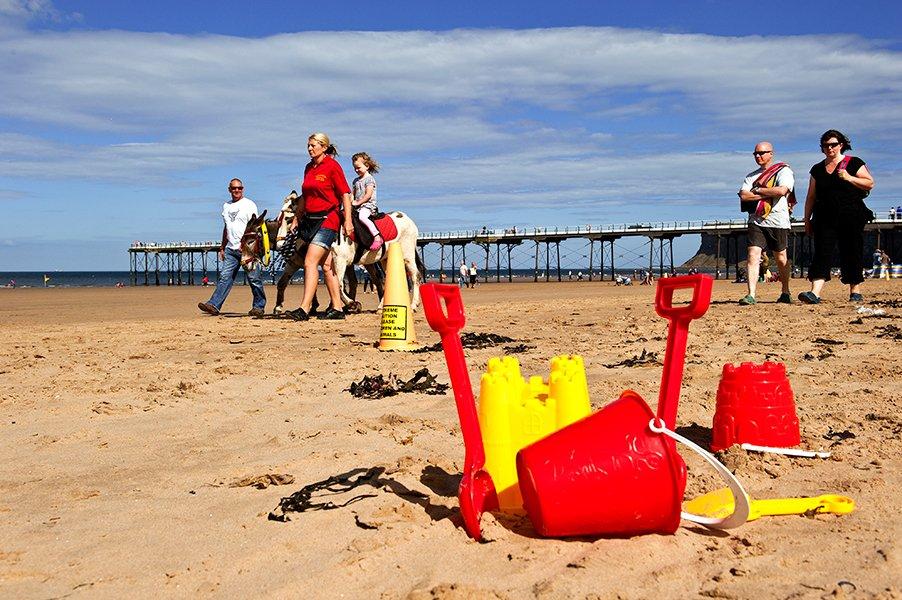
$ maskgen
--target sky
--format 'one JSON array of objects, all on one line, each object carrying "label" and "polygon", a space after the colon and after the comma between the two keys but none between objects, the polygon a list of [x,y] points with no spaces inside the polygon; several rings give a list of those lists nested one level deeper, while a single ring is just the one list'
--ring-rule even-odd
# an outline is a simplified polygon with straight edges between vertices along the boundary
[{"label": "sky", "polygon": [[[246,195],[272,214],[290,190],[299,188],[309,133],[325,131],[337,146],[349,181],[354,176],[349,156],[365,150],[383,166],[377,177],[381,209],[406,211],[425,233],[494,227],[575,226],[741,218],[736,192],[744,176],[755,167],[751,152],[757,141],[768,140],[797,173],[797,196],[804,198],[810,166],[823,158],[818,149],[819,135],[831,127],[845,132],[877,180],[868,203],[879,213],[902,202],[902,37],[902,2],[788,2],[780,3],[607,1],[381,2],[286,2],[0,0],[0,271],[61,270],[128,270],[127,248],[132,241],[218,240],[229,178],[242,178]],[[696,249],[683,243],[676,258],[686,259]]]}]

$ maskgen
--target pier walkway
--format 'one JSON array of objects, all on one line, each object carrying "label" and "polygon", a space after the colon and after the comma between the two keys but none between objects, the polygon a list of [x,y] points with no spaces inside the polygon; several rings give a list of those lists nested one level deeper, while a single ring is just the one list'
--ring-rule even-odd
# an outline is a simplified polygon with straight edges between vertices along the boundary
[{"label": "pier walkway", "polygon": [[[588,247],[588,278],[613,279],[617,268],[615,243],[624,238],[647,238],[647,270],[661,275],[674,272],[673,239],[687,235],[711,236],[714,240],[713,262],[709,268],[717,278],[728,278],[739,273],[739,264],[744,260],[747,222],[744,218],[726,221],[647,222],[625,225],[598,225],[469,230],[421,233],[416,243],[427,269],[450,273],[451,281],[456,280],[458,260],[466,260],[466,246],[474,245],[482,249],[480,280],[513,281],[515,269],[523,271],[523,264],[515,266],[511,258],[514,249],[525,245],[530,254],[529,264],[535,281],[563,280],[561,262],[561,243],[580,238]],[[133,243],[129,250],[131,285],[196,285],[206,276],[219,273],[218,242]],[[902,238],[896,233],[902,230],[902,219],[876,219],[865,227],[866,236],[875,236],[875,246],[890,250],[891,256],[898,259]],[[811,237],[805,234],[803,223],[799,221],[792,224],[789,247],[789,258],[802,276],[810,261],[813,249]],[[438,246],[438,264],[427,263],[425,249],[433,245]],[[871,264],[869,255],[864,264]]]}]

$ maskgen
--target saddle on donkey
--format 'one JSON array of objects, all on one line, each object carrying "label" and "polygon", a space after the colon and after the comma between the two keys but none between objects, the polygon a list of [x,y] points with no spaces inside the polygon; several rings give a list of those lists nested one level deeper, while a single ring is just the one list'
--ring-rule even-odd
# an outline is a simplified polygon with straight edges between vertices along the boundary
[{"label": "saddle on donkey", "polygon": [[[356,209],[352,211],[352,221],[354,232],[351,238],[356,244],[356,249],[354,257],[354,263],[358,263],[362,255],[368,251],[375,238],[368,228],[361,220]],[[396,238],[398,234],[396,226],[390,216],[386,213],[378,212],[371,215],[370,219],[377,229],[382,238],[384,243],[388,243]]]}]

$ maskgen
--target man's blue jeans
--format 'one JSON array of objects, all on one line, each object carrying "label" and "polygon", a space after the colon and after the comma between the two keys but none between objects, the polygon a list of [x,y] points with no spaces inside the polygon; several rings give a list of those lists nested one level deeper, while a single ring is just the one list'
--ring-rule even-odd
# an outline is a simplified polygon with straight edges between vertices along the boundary
[{"label": "man's blue jeans", "polygon": [[[232,287],[240,266],[241,254],[239,250],[226,248],[224,254],[224,260],[221,265],[219,278],[215,290],[209,302],[220,310]],[[255,262],[253,269],[247,270],[247,276],[253,297],[253,308],[264,309],[266,302],[261,271],[259,262]]]}]

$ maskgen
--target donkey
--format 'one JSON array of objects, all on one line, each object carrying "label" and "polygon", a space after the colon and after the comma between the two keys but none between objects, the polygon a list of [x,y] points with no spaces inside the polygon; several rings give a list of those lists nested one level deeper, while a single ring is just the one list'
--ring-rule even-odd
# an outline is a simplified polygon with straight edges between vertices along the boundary
[{"label": "donkey", "polygon": [[[402,212],[396,211],[388,214],[397,230],[397,239],[391,242],[400,244],[407,274],[412,286],[411,311],[416,311],[420,302],[419,287],[425,276],[425,268],[417,252],[418,229],[414,221]],[[343,229],[332,246],[333,264],[339,280],[343,279],[348,266],[354,264],[358,245],[346,235]],[[286,198],[280,218],[281,223],[276,240],[284,240],[288,233],[289,226],[296,213],[301,218],[305,212],[303,198],[293,190]],[[373,265],[378,262],[382,263],[384,271],[386,256],[386,247],[384,244],[379,250],[373,251],[367,250],[362,253],[357,263],[366,267]],[[351,299],[342,288],[341,292],[343,301],[350,303]],[[381,299],[383,291],[379,290]]]},{"label": "donkey", "polygon": [[[284,238],[278,236],[283,216],[275,220],[264,220],[267,212],[265,209],[261,215],[253,217],[248,223],[241,239],[241,263],[246,266],[256,261],[263,261],[265,253],[263,234],[265,229],[271,252],[277,251],[284,242]],[[277,296],[273,314],[280,314],[284,312],[283,306],[285,291],[292,277],[299,269],[303,269],[307,243],[299,238],[295,243],[295,250],[285,262],[283,273],[277,283]],[[360,312],[361,306],[356,300],[357,277],[352,268],[343,278],[348,287],[349,294],[343,296],[348,298],[345,308],[348,312]],[[373,264],[365,266],[381,298],[382,294],[382,277]],[[314,309],[319,304],[314,298]]]}]

